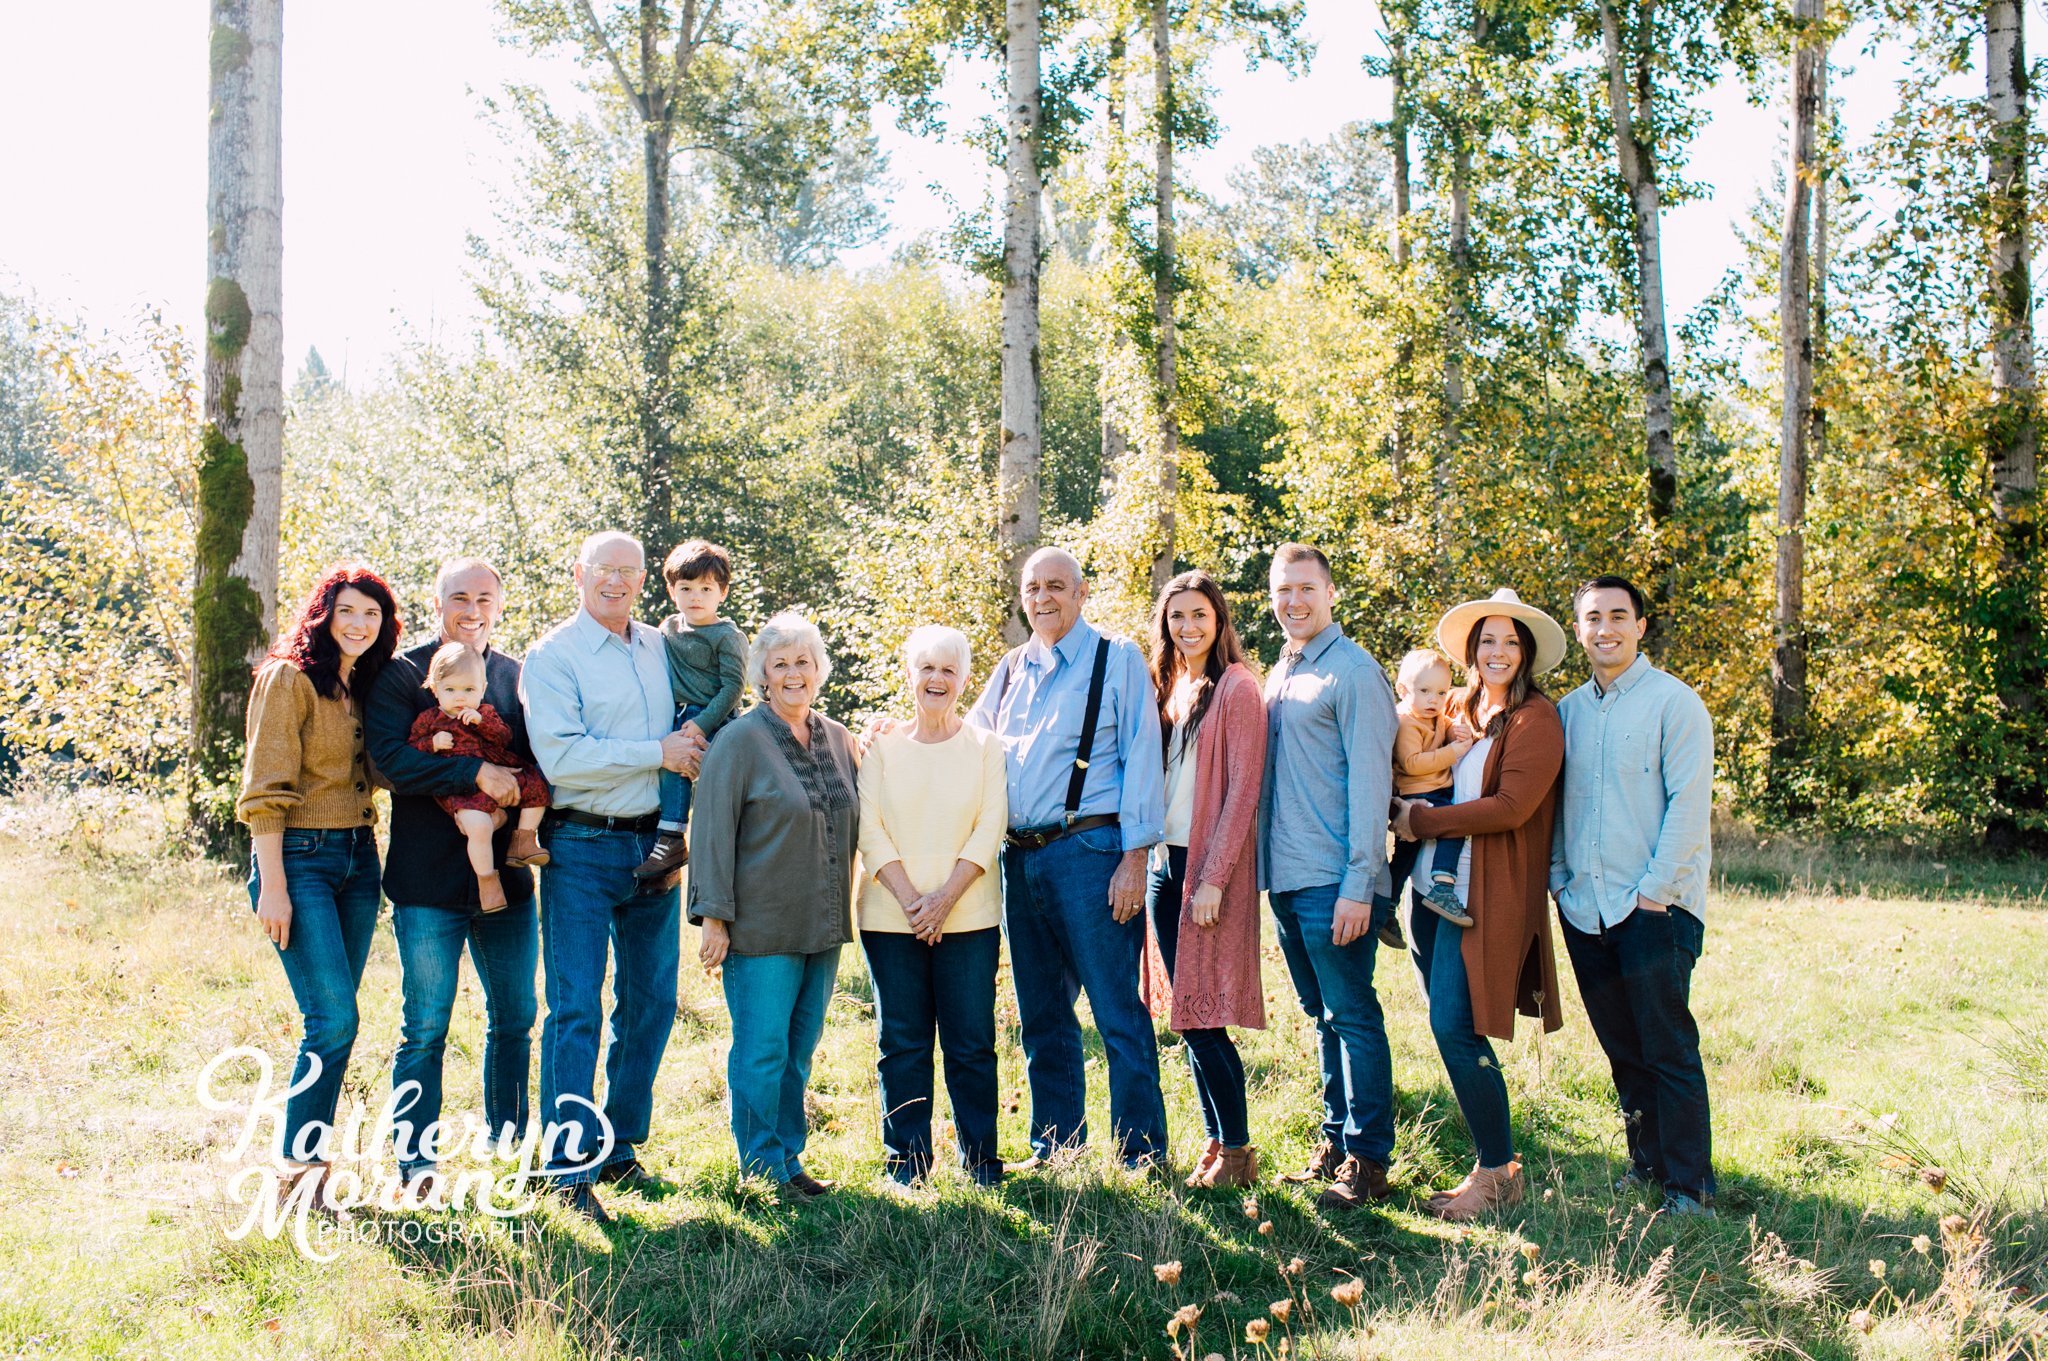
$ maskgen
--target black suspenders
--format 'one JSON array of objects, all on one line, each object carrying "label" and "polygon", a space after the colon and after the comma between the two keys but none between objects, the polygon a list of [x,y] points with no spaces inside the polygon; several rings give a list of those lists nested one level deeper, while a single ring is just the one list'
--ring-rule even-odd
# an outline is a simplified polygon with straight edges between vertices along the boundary
[{"label": "black suspenders", "polygon": [[[1098,636],[1084,709],[1079,745],[1066,792],[1063,825],[1075,822],[1082,798],[1103,696],[1110,641],[1106,637]],[[1007,654],[996,706],[998,719],[1012,681],[1016,662],[1023,649],[1021,645]]]}]

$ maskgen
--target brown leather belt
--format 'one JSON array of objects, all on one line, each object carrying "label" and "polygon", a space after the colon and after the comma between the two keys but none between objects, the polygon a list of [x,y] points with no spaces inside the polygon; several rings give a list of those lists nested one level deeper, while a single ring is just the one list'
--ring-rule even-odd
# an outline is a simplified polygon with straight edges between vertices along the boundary
[{"label": "brown leather belt", "polygon": [[1006,844],[1013,848],[1023,850],[1041,849],[1067,834],[1115,825],[1119,820],[1116,814],[1082,816],[1070,822],[1055,823],[1037,827],[1013,829],[1007,833]]}]

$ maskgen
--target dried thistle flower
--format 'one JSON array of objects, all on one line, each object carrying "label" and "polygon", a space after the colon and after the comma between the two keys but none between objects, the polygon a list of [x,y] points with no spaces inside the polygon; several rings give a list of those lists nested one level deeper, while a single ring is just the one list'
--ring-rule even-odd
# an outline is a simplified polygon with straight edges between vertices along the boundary
[{"label": "dried thistle flower", "polygon": [[1293,1276],[1301,1276],[1305,1270],[1305,1262],[1298,1256],[1290,1259],[1283,1269],[1283,1274]]},{"label": "dried thistle flower", "polygon": [[1880,1281],[1884,1280],[1887,1269],[1887,1264],[1882,1258],[1873,1258],[1868,1261],[1868,1270],[1873,1277]]},{"label": "dried thistle flower", "polygon": [[1178,1285],[1182,1275],[1182,1263],[1178,1259],[1170,1262],[1155,1264],[1152,1268],[1156,1279],[1160,1284],[1171,1286]]},{"label": "dried thistle flower", "polygon": [[1269,1312],[1275,1320],[1283,1324],[1287,1324],[1293,1302],[1291,1298],[1272,1302],[1269,1306]]},{"label": "dried thistle flower", "polygon": [[1874,1319],[1869,1309],[1858,1309],[1849,1316],[1849,1324],[1858,1331],[1868,1335],[1874,1329]]},{"label": "dried thistle flower", "polygon": [[1356,1308],[1363,1299],[1363,1280],[1353,1277],[1332,1288],[1330,1292],[1332,1299],[1348,1308]]},{"label": "dried thistle flower", "polygon": [[1271,1221],[1261,1221],[1257,1227],[1257,1232],[1263,1236],[1271,1236],[1274,1232],[1274,1226]]},{"label": "dried thistle flower", "polygon": [[1928,1235],[1921,1234],[1915,1236],[1912,1242],[1912,1247],[1915,1252],[1922,1255],[1929,1255],[1932,1244]]},{"label": "dried thistle flower", "polygon": [[1259,1209],[1256,1197],[1248,1196],[1241,1201],[1241,1209],[1244,1217],[1255,1220],[1259,1218]]},{"label": "dried thistle flower", "polygon": [[1265,1319],[1254,1319],[1247,1322],[1245,1326],[1245,1339],[1248,1344],[1259,1345],[1264,1342],[1270,1330],[1270,1325]]},{"label": "dried thistle flower", "polygon": [[1540,1257],[1541,1249],[1539,1244],[1532,1242],[1525,1242],[1520,1245],[1520,1252],[1525,1259],[1533,1263]]}]

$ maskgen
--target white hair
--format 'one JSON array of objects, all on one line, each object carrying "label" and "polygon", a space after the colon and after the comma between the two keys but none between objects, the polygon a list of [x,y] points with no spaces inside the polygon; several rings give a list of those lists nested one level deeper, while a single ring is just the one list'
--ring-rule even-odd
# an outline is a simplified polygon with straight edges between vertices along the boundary
[{"label": "white hair", "polygon": [[769,653],[799,645],[810,652],[816,667],[819,686],[823,686],[831,673],[832,666],[822,635],[816,625],[802,615],[793,611],[784,611],[774,616],[763,625],[756,636],[747,660],[745,677],[749,687],[765,698],[767,694],[766,670]]},{"label": "white hair", "polygon": [[913,630],[903,644],[903,658],[906,670],[914,676],[920,664],[929,659],[939,663],[951,662],[957,666],[964,687],[971,665],[971,646],[964,632],[951,626],[927,624]]},{"label": "white hair", "polygon": [[638,539],[622,531],[606,530],[592,534],[583,541],[576,560],[579,564],[588,565],[594,562],[596,554],[609,545],[619,543],[629,545],[644,567],[646,558],[643,546]]}]

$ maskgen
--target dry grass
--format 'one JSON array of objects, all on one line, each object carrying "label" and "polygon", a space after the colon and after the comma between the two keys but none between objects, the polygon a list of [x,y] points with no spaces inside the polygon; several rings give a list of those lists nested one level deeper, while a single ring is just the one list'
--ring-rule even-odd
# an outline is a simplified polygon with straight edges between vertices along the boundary
[{"label": "dry grass", "polygon": [[[950,1173],[909,1202],[878,1195],[871,1008],[859,961],[850,953],[817,1069],[813,1166],[850,1187],[829,1203],[797,1208],[737,1179],[722,1109],[723,1010],[714,983],[688,967],[647,1160],[673,1183],[664,1195],[616,1197],[613,1234],[544,1212],[524,1238],[492,1229],[458,1241],[426,1241],[466,1221],[422,1215],[377,1218],[384,1241],[350,1243],[324,1267],[280,1243],[228,1240],[215,1201],[231,1124],[192,1099],[193,1075],[220,1048],[249,1042],[288,1055],[296,1012],[236,882],[213,867],[156,852],[146,822],[102,814],[86,829],[30,808],[0,810],[0,1353],[40,1356],[1169,1356],[1402,1357],[2008,1357],[2041,1351],[2048,1108],[2040,1099],[2040,1035],[2048,1030],[2048,921],[2033,890],[1996,894],[1979,866],[1961,897],[1895,895],[1908,872],[1887,861],[1880,893],[1759,889],[1736,848],[1734,884],[1717,896],[1697,989],[1714,1094],[1724,1216],[1714,1224],[1671,1224],[1610,1190],[1621,1148],[1603,1061],[1571,996],[1565,1031],[1504,1053],[1532,1195],[1526,1207],[1467,1231],[1420,1215],[1419,1198],[1469,1159],[1405,963],[1389,961],[1384,979],[1401,1101],[1396,1200],[1386,1211],[1326,1222],[1293,1190],[1194,1194],[1137,1181],[1088,1157],[987,1195]],[[1246,1039],[1257,1143],[1275,1168],[1302,1157],[1316,1127],[1310,1041],[1276,959],[1267,961],[1274,1027]],[[375,1106],[397,1041],[398,977],[388,927],[382,927],[362,993],[365,1021],[348,1091]],[[450,1042],[450,1103],[476,1099],[481,1000],[469,977]],[[1185,1067],[1165,1052],[1169,1113],[1183,1155],[1199,1129]],[[1022,1086],[1011,1013],[1002,1057],[1006,1093]],[[1022,1149],[1022,1109],[1003,1114],[1006,1147]],[[1815,880],[1852,887],[1837,863]],[[1171,1286],[1152,1267],[1182,1263]]]}]

